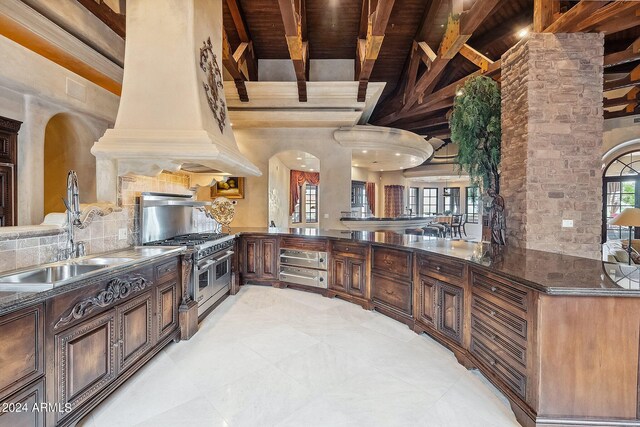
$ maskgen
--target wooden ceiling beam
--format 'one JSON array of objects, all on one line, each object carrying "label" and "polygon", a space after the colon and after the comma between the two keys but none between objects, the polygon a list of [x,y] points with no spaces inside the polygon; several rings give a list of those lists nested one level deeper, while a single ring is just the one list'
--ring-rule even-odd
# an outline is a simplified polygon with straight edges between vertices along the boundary
[{"label": "wooden ceiling beam", "polygon": [[534,0],[533,27],[533,32],[542,32],[554,22],[554,17],[556,13],[559,13],[559,0]]},{"label": "wooden ceiling beam", "polygon": [[395,112],[376,120],[375,124],[384,126],[404,120],[414,119],[437,110],[451,107],[459,87],[463,85],[470,78],[484,75],[495,79],[500,74],[501,68],[501,59],[489,65],[489,69],[485,72],[479,70],[457,81],[452,83],[425,97],[422,104],[416,106],[407,112],[403,112],[399,111]]},{"label": "wooden ceiling beam", "polygon": [[[363,0],[361,19],[359,30],[359,36],[356,48],[356,77],[359,82],[357,98],[357,102],[364,102],[366,98],[366,93],[369,79],[378,56],[384,39],[385,32],[395,0],[378,0],[375,6],[375,10],[371,10],[372,2],[368,0]],[[363,34],[364,24],[363,19],[366,19],[366,33]]]},{"label": "wooden ceiling beam", "polygon": [[499,0],[477,0],[469,10],[461,13],[456,20],[453,16],[450,16],[447,29],[439,50],[439,56],[432,62],[432,66],[430,70],[422,75],[416,84],[412,94],[401,109],[401,112],[406,112],[421,98],[428,94],[437,83],[445,67],[471,36],[473,32],[492,12]]},{"label": "wooden ceiling beam", "polygon": [[612,53],[604,56],[604,67],[608,68],[619,65],[638,60],[640,60],[640,36],[629,47],[623,51]]},{"label": "wooden ceiling beam", "polygon": [[608,1],[602,1],[582,0],[564,13],[544,30],[545,33],[557,33],[576,32],[578,27],[586,19],[608,3]]},{"label": "wooden ceiling beam", "polygon": [[126,18],[124,14],[117,13],[101,0],[98,2],[95,0],[76,0],[112,30],[121,37],[125,39],[126,33]]},{"label": "wooden ceiling beam", "polygon": [[625,77],[614,80],[606,81],[603,86],[604,91],[608,91],[637,85],[640,80],[640,63],[627,75]]},{"label": "wooden ceiling beam", "polygon": [[[623,30],[626,24],[624,18],[629,16],[633,19],[636,11],[640,8],[640,3],[631,1],[622,1],[618,0],[604,6],[592,13],[580,22],[575,29],[576,32],[586,32],[593,31],[606,32],[598,29],[604,24],[608,30],[609,33]],[[640,25],[640,18],[636,17],[631,21],[635,21],[636,25]]]},{"label": "wooden ceiling beam", "polygon": [[464,44],[460,50],[460,54],[480,68],[483,71],[487,71],[490,65],[495,62],[473,48],[467,44]]},{"label": "wooden ceiling beam", "polygon": [[236,61],[241,67],[244,65],[248,73],[247,79],[254,81],[258,80],[258,63],[253,46],[252,39],[245,18],[244,13],[238,0],[226,0],[227,5],[232,17],[236,31],[241,42],[233,55]]},{"label": "wooden ceiling beam", "polygon": [[627,94],[617,98],[605,98],[603,101],[603,108],[609,108],[621,106],[628,106],[631,104],[636,105],[639,99],[638,94],[640,90],[637,85],[627,93]]},{"label": "wooden ceiling beam", "polygon": [[[593,32],[601,32],[607,35],[626,30],[632,28],[637,27],[640,23],[640,10],[636,10],[636,13],[626,13],[621,17],[604,21],[594,28]],[[640,3],[634,3],[635,5],[640,6]]]},{"label": "wooden ceiling beam", "polygon": [[611,112],[604,112],[604,120],[608,119],[624,117],[637,114],[639,113],[638,110],[637,106],[636,106],[629,110],[625,109],[619,111]]},{"label": "wooden ceiling beam", "polygon": [[222,61],[225,68],[227,70],[234,80],[235,85],[241,102],[248,102],[249,100],[245,84],[247,77],[242,70],[238,60],[231,52],[231,47],[225,30],[223,28],[222,53]]},{"label": "wooden ceiling beam", "polygon": [[237,0],[226,0],[227,5],[232,17],[232,19],[240,40],[247,43],[252,40],[249,31],[242,8]]},{"label": "wooden ceiling beam", "polygon": [[285,30],[285,35],[290,56],[292,60],[297,80],[299,100],[301,102],[307,102],[307,97],[306,82],[308,79],[308,69],[309,49],[307,40],[303,38],[303,23],[307,20],[300,15],[304,12],[304,0],[298,0],[298,11],[293,0],[278,0],[280,10]]}]

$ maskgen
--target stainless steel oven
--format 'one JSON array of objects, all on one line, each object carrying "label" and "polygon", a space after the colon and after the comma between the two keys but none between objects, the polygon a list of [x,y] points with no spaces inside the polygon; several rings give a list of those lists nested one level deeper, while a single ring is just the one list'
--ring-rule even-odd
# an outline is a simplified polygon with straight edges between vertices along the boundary
[{"label": "stainless steel oven", "polygon": [[193,289],[194,298],[198,304],[198,314],[200,315],[218,300],[223,295],[230,290],[231,280],[231,258],[234,253],[231,249],[228,249],[216,252],[204,258],[198,260],[195,270],[194,291]]}]

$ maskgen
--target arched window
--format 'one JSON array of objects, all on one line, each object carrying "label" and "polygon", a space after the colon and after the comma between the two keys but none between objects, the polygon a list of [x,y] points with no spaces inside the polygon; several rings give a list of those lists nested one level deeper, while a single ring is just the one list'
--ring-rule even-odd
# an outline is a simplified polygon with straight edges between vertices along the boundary
[{"label": "arched window", "polygon": [[[635,151],[630,153],[624,154],[616,159],[606,168],[603,179],[603,241],[611,240],[624,239],[629,239],[629,231],[628,227],[621,227],[608,225],[608,221],[617,215],[626,208],[631,207],[640,207],[640,151]],[[640,238],[640,229],[636,229],[634,238]]]}]

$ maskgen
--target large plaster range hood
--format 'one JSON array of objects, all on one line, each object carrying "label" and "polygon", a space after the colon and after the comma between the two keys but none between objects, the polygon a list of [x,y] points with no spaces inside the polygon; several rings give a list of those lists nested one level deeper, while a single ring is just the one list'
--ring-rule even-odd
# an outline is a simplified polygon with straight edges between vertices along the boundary
[{"label": "large plaster range hood", "polygon": [[240,153],[230,125],[222,83],[222,0],[137,0],[127,3],[127,29],[124,78],[120,104],[115,126],[94,144],[91,151],[98,159],[109,159],[117,161],[118,174],[134,173],[154,176],[164,169],[174,171],[195,165],[240,176],[260,176],[260,170]]}]

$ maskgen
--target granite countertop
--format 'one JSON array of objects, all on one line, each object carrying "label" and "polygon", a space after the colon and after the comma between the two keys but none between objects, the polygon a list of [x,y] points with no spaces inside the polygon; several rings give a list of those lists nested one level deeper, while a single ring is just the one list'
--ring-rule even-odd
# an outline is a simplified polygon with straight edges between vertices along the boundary
[{"label": "granite countertop", "polygon": [[383,218],[377,217],[341,217],[340,220],[343,221],[401,221],[432,220],[436,217],[432,216],[412,216],[410,217],[391,217],[387,218],[381,217]]},{"label": "granite countertop", "polygon": [[[69,279],[50,284],[38,285],[24,285],[27,290],[21,291],[12,290],[23,285],[17,284],[11,284],[11,290],[2,290],[2,284],[0,284],[0,315],[39,302],[56,295],[84,286],[90,282],[103,279],[109,276],[114,276],[127,269],[134,268],[169,257],[176,256],[185,251],[185,247],[131,247],[114,251],[86,256],[72,260],[72,264],[81,264],[83,260],[94,258],[127,258],[131,260],[120,262],[79,275]],[[3,277],[17,273],[41,269],[51,266],[56,266],[70,263],[68,261],[38,265],[18,270],[1,272],[0,277],[0,283]]]},{"label": "granite countertop", "polygon": [[640,297],[640,274],[635,270],[635,280],[621,279],[624,274],[619,265],[604,262],[597,260],[535,250],[506,247],[493,247],[488,244],[434,237],[400,234],[391,231],[381,232],[303,229],[248,228],[238,228],[230,230],[236,234],[264,234],[302,236],[312,238],[329,238],[340,239],[358,243],[369,243],[435,254],[466,261],[471,265],[494,272],[538,291],[552,295],[582,295],[627,296]]}]

